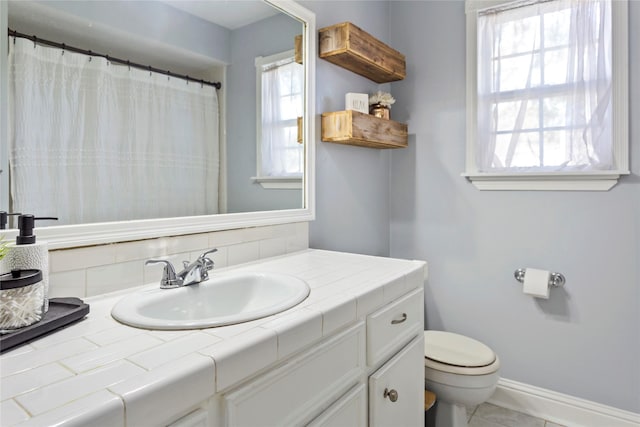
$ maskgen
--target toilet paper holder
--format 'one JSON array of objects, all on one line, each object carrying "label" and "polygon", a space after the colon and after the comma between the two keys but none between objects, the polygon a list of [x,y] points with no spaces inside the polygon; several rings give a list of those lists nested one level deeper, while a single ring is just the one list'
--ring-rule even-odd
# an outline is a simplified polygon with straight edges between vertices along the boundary
[{"label": "toilet paper holder", "polygon": [[[564,285],[566,281],[564,275],[556,272],[550,273],[549,284],[550,287],[559,287]],[[524,284],[525,270],[521,268],[514,271],[514,275],[515,279]]]}]

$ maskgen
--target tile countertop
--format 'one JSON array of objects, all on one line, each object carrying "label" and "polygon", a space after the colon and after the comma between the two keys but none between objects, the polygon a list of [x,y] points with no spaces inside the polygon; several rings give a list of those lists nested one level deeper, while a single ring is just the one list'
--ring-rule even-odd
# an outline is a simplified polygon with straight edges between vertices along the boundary
[{"label": "tile countertop", "polygon": [[111,308],[122,296],[140,288],[85,299],[91,306],[90,314],[82,321],[0,356],[0,426],[85,425],[123,426],[128,425],[157,425],[256,373],[302,349],[415,288],[415,275],[426,278],[426,263],[421,262],[309,249],[296,253],[223,269],[290,274],[305,280],[311,288],[310,296],[298,305],[282,313],[245,323],[217,328],[179,331],[153,331],[135,328],[118,323],[110,315]]}]

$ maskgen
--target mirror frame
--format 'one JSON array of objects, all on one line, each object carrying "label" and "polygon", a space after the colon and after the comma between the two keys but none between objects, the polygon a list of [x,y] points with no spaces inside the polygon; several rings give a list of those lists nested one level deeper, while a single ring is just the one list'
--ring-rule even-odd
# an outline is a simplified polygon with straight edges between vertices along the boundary
[{"label": "mirror frame", "polygon": [[[292,0],[261,0],[300,21],[303,26],[303,62],[306,79],[303,130],[303,139],[305,146],[305,172],[303,182],[303,209],[277,210],[184,217],[110,222],[46,227],[37,227],[36,232],[39,239],[48,241],[50,249],[58,249],[129,241],[251,227],[310,221],[315,219],[315,69],[316,26],[315,14]],[[8,138],[8,103],[7,99],[8,83],[8,36],[6,31],[8,24],[8,3],[0,0],[0,27],[5,29],[0,33],[0,129],[4,129],[2,137],[6,142]],[[8,144],[2,144],[0,155],[1,164],[0,169],[5,169],[8,164]],[[14,229],[0,231],[0,235],[11,241],[18,232]],[[8,194],[0,196],[0,203],[8,205]]]}]

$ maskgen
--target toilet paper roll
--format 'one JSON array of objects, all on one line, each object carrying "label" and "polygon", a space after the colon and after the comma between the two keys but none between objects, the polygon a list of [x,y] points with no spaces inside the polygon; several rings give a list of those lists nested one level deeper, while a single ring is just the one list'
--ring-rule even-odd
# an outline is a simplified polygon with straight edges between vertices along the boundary
[{"label": "toilet paper roll", "polygon": [[550,272],[545,270],[541,270],[530,268],[526,268],[524,277],[523,292],[528,295],[538,298],[549,299],[549,290]]},{"label": "toilet paper roll", "polygon": [[49,263],[48,244],[45,242],[37,242],[33,244],[19,245],[12,243],[8,245],[9,250],[5,257],[0,262],[0,273],[4,273],[9,272],[13,269],[37,269],[42,271],[42,279],[44,286],[45,308],[45,313],[48,309],[49,281]]}]

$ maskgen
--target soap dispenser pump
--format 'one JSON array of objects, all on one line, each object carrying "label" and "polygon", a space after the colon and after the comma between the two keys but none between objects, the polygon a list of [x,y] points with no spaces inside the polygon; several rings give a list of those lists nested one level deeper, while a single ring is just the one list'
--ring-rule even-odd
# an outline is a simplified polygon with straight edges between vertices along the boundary
[{"label": "soap dispenser pump", "polygon": [[57,220],[57,218],[51,217],[36,217],[30,214],[22,214],[18,216],[18,227],[19,231],[16,237],[16,243],[7,245],[8,251],[6,255],[0,262],[0,273],[5,273],[15,270],[21,270],[34,269],[41,270],[44,287],[45,297],[45,307],[44,312],[48,311],[49,277],[49,267],[48,246],[47,242],[41,241],[36,241],[36,237],[34,231],[35,220]]},{"label": "soap dispenser pump", "polygon": [[5,211],[0,211],[0,229],[6,229],[8,222],[9,216],[16,216],[21,214],[19,213],[9,213]]},{"label": "soap dispenser pump", "polygon": [[35,220],[56,220],[59,218],[53,217],[36,217],[30,214],[22,214],[18,216],[18,225],[19,233],[16,237],[16,245],[27,245],[36,243],[36,237],[33,231],[35,224]]}]

